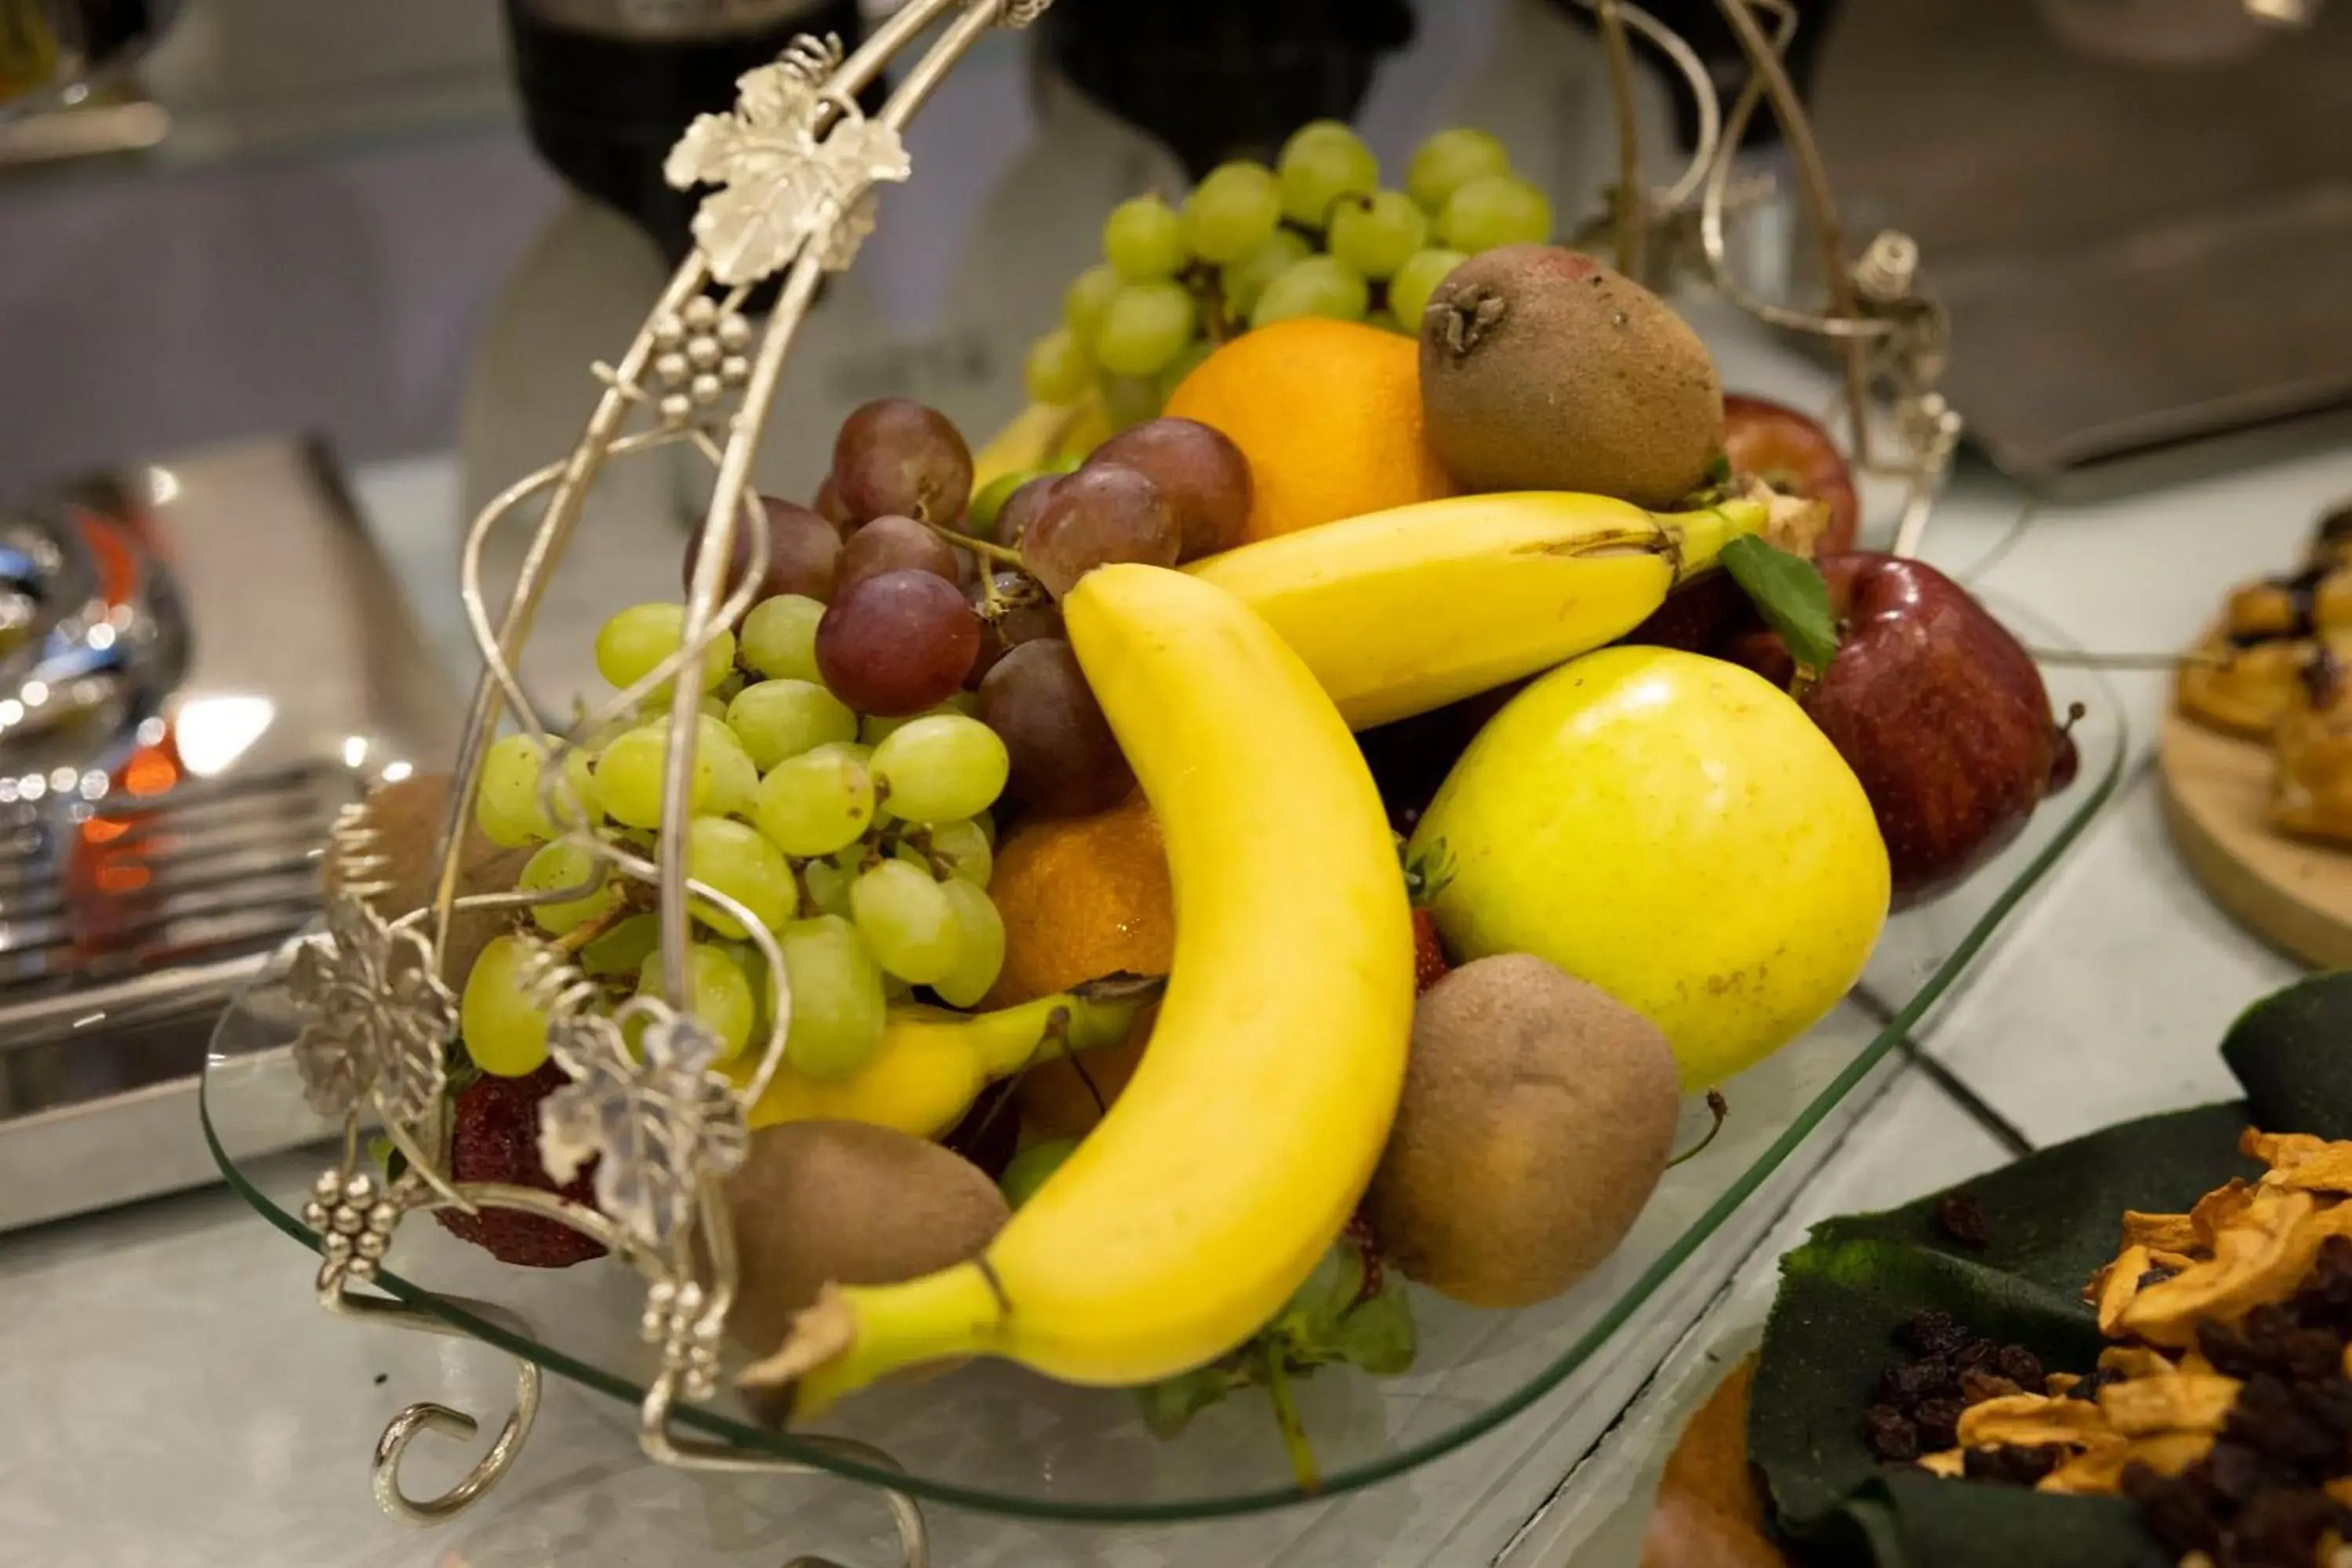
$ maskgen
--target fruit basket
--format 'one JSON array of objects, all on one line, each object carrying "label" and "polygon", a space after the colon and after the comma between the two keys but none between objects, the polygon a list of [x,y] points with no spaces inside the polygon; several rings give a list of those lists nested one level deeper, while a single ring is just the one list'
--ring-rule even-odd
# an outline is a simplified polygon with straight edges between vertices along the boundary
[{"label": "fruit basket", "polygon": [[[2000,619],[1916,561],[1816,549],[1835,502],[1780,490],[1739,455],[1704,346],[1638,279],[1548,244],[1500,245],[1412,276],[1428,288],[1419,337],[1327,317],[1361,310],[1343,257],[1322,258],[1174,384],[1160,418],[1114,411],[1074,472],[1004,473],[933,410],[883,398],[850,415],[813,507],[754,496],[748,478],[801,317],[876,222],[877,188],[911,175],[900,130],[982,32],[1035,19],[1038,0],[914,0],[855,52],[804,37],[684,132],[667,173],[702,197],[692,251],[616,363],[576,448],[495,499],[467,535],[460,592],[486,668],[452,772],[390,778],[337,824],[322,926],[289,945],[223,1023],[203,1096],[206,1135],[230,1182],[320,1258],[313,1287],[327,1310],[482,1339],[518,1358],[516,1408],[458,1486],[418,1499],[401,1467],[418,1434],[472,1435],[475,1418],[429,1403],[402,1412],[376,1449],[377,1500],[412,1523],[448,1517],[494,1486],[530,1435],[543,1367],[633,1405],[646,1455],[681,1469],[828,1471],[883,1490],[910,1564],[928,1559],[919,1500],[1066,1520],[1169,1521],[1252,1512],[1396,1478],[1629,1358],[1625,1329],[1680,1312],[1661,1287],[1726,1268],[1767,1182],[1787,1179],[2100,805],[2123,754],[2113,700],[2081,674],[2040,671]],[[683,596],[620,610],[594,642],[605,692],[557,708],[516,675],[542,589],[607,467],[673,445],[717,470]],[[1854,456],[1871,468],[1871,395],[1889,392],[1913,534],[1957,430],[1931,392],[1941,340],[1896,236],[1833,276],[1830,316],[1754,306],[1845,345]],[[1726,147],[1768,92],[1780,102],[1827,247],[1843,251],[1780,63],[1751,0],[1725,4],[1758,68],[1727,116],[1688,52],[1635,7],[1594,0],[1612,55],[1642,31],[1688,73],[1704,109],[1700,156],[1671,192],[1618,191],[1612,239],[1629,272],[1695,212],[1696,255],[1720,274]],[[1131,383],[1183,349],[1175,290],[1223,289],[1167,210],[1115,213],[1101,341]],[[1376,209],[1345,128],[1308,127],[1276,182],[1285,221],[1402,269],[1413,215]],[[1337,481],[1317,489],[1262,443],[1265,380],[1335,341],[1390,377],[1384,395],[1307,399],[1285,442]],[[1523,215],[1469,145],[1444,237],[1496,238]],[[340,1147],[323,1172],[246,1159],[250,1128],[282,1129],[301,1107]],[[1654,352],[1602,405],[1542,395],[1556,370]],[[1392,456],[1415,494],[1365,489],[1338,441],[1337,408]],[[502,605],[482,588],[486,539],[527,527],[531,542]],[[858,96],[903,64],[881,110]]]},{"label": "fruit basket", "polygon": [[[2026,833],[1954,896],[1890,921],[1853,1005],[1724,1088],[1732,1113],[1705,1153],[1669,1173],[1618,1253],[1575,1289],[1540,1307],[1515,1312],[1479,1311],[1415,1289],[1420,1354],[1403,1378],[1310,1378],[1299,1389],[1301,1417],[1320,1467],[1320,1496],[1375,1485],[1479,1439],[1594,1369],[1619,1345],[1695,1313],[1757,1238],[1739,1220],[1758,1193],[1823,1156],[1832,1133],[1866,1103],[1888,1060],[1968,972],[2109,795],[2126,755],[2119,702],[2095,674],[2052,668],[2053,690],[2089,710],[2074,731],[2083,750],[2081,793],[2034,817]],[[1009,1367],[979,1365],[843,1407],[811,1434],[777,1431],[729,1393],[678,1409],[679,1425],[744,1454],[793,1462],[950,1506],[1050,1520],[1127,1522],[1206,1520],[1303,1501],[1263,1393],[1212,1410],[1172,1443],[1151,1435],[1131,1394],[1067,1387]],[[660,1366],[638,1334],[641,1303],[627,1272],[606,1261],[593,1279],[509,1268],[432,1226],[404,1227],[378,1280],[390,1296],[446,1326],[615,1399],[637,1405]],[[204,1084],[206,1135],[226,1177],[262,1216],[304,1247],[320,1245],[300,1214],[310,1198],[310,1166],[244,1152],[241,1129],[275,1129],[298,1111],[302,1089],[284,1049],[298,1025],[281,959],[225,1021]],[[1685,1106],[1685,1142],[1708,1123],[1702,1099]],[[1501,1468],[1530,1437],[1514,1426],[1492,1461]],[[869,1446],[828,1447],[825,1436]]]}]

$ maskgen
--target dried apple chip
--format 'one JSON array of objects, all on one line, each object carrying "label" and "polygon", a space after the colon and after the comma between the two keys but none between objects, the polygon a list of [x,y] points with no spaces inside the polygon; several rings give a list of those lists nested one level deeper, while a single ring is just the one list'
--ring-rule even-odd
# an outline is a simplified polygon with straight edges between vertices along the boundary
[{"label": "dried apple chip", "polygon": [[1960,1416],[1957,1434],[1962,1447],[2034,1447],[2055,1444],[2076,1447],[2123,1441],[2111,1426],[2103,1408],[2088,1401],[2021,1394],[1989,1400],[1967,1408]]},{"label": "dried apple chip", "polygon": [[[2215,1237],[2213,1259],[2128,1296],[2116,1320],[2123,1332],[2156,1344],[2185,1348],[2195,1343],[2196,1325],[2201,1320],[2234,1321],[2255,1306],[2282,1301],[2294,1293],[2311,1267],[2322,1235],[2305,1223],[2314,1217],[2316,1205],[2309,1193],[2259,1192],[2241,1217]],[[2116,1279],[2102,1299],[2101,1328],[2110,1332],[2105,1297],[2116,1293]]]},{"label": "dried apple chip", "polygon": [[2143,1247],[2152,1249],[2185,1253],[2201,1248],[2206,1244],[2198,1235],[2191,1215],[2145,1214],[2127,1210],[2123,1215],[2120,1247]]},{"label": "dried apple chip", "polygon": [[2124,1315],[2140,1291],[2140,1280],[2151,1266],[2147,1248],[2142,1245],[2127,1246],[2095,1282],[2098,1326],[2103,1335],[2112,1338],[2119,1335]]},{"label": "dried apple chip", "polygon": [[2218,1434],[2236,1400],[2241,1384],[2239,1380],[2217,1373],[2189,1374],[2172,1373],[2163,1375],[2137,1378],[2109,1384],[2099,1391],[2098,1402],[2114,1430],[2134,1438],[2166,1432]]},{"label": "dried apple chip", "polygon": [[2208,1194],[2192,1207],[2191,1223],[2199,1245],[2189,1250],[2210,1252],[2218,1234],[2235,1219],[2252,1201],[2253,1187],[2242,1178],[2233,1177],[2225,1185]]}]

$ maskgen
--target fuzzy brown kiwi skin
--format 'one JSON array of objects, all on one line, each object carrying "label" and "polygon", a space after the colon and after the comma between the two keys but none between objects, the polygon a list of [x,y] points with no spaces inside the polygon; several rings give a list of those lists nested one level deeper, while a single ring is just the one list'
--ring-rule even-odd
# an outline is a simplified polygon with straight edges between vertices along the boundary
[{"label": "fuzzy brown kiwi skin", "polygon": [[1652,509],[1667,507],[1699,486],[1723,440],[1722,393],[1712,358],[1689,327],[1656,295],[1590,257],[1558,247],[1525,244],[1485,252],[1458,266],[1433,292],[1421,325],[1421,381],[1428,439],[1451,477],[1471,491],[1554,489],[1615,496]]},{"label": "fuzzy brown kiwi skin", "polygon": [[879,1285],[917,1278],[979,1256],[1010,1215],[1004,1198],[984,1172],[946,1148],[892,1130],[843,1120],[782,1123],[754,1132],[746,1163],[729,1177],[726,1189],[739,1259],[739,1294],[727,1323],[730,1335],[757,1355],[775,1351],[797,1312],[813,1302],[824,1284]]},{"label": "fuzzy brown kiwi skin", "polygon": [[1520,1309],[1555,1297],[1584,1277],[1620,1245],[1666,1167],[1679,1110],[1679,1077],[1669,1045],[1651,1023],[1590,985],[1530,955],[1504,955],[1475,961],[1447,974],[1418,1003],[1406,1083],[1390,1141],[1367,1197],[1370,1219],[1392,1261],[1407,1277],[1473,1307]]},{"label": "fuzzy brown kiwi skin", "polygon": [[[436,851],[447,808],[452,779],[446,773],[417,773],[398,782],[378,785],[366,799],[367,826],[376,837],[371,851],[387,862],[371,876],[392,885],[371,900],[376,911],[389,921],[425,907],[431,900],[439,868]],[[459,858],[459,896],[511,890],[533,851],[528,848],[500,849],[469,821]],[[460,988],[484,945],[512,924],[512,910],[464,910],[453,916],[443,974]],[[340,869],[330,855],[324,871],[324,888],[331,895],[340,884]]]}]

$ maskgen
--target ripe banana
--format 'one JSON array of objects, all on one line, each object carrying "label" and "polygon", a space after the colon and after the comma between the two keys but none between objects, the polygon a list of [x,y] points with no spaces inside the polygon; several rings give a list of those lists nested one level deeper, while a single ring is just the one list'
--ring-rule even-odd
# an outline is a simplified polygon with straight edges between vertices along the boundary
[{"label": "ripe banana", "polygon": [[974,494],[1003,475],[1023,470],[1046,468],[1058,461],[1080,459],[1116,431],[1098,395],[1089,394],[1082,403],[1067,406],[1030,404],[974,455]]},{"label": "ripe banana", "polygon": [[1231,595],[1173,571],[1127,563],[1091,572],[1062,605],[1075,652],[1163,827],[1177,910],[1173,967],[1149,1053],[1099,1128],[1013,1217],[980,1259],[899,1285],[828,1288],[798,1320],[778,1353],[741,1374],[747,1386],[795,1384],[794,1414],[808,1416],[891,1371],[940,1358],[999,1354],[1069,1383],[1125,1386],[1182,1373],[1228,1352],[1261,1327],[1307,1277],[1351,1212],[1382,1150],[1401,1089],[1413,999],[1410,918],[1382,807],[1358,749],[1310,672],[1264,622]]},{"label": "ripe banana", "polygon": [[[782,1066],[747,1116],[751,1131],[784,1121],[829,1119],[864,1121],[924,1138],[938,1138],[956,1125],[985,1086],[1034,1061],[1114,1044],[1124,1038],[1144,998],[1144,985],[1108,981],[980,1016],[912,1005],[893,1006],[882,1038],[865,1064],[846,1079],[824,1081]],[[740,1058],[725,1068],[740,1086],[751,1082],[757,1062]]]},{"label": "ripe banana", "polygon": [[1282,535],[1201,560],[1186,571],[1239,596],[1276,629],[1307,664],[1353,729],[1363,729],[1421,713],[1546,668],[1622,637],[1660,606],[1672,586],[1713,563],[1730,538],[1766,531],[1769,505],[1761,499],[1739,498],[1707,510],[1660,517],[1613,499],[1565,492],[1471,495],[1421,503]]}]

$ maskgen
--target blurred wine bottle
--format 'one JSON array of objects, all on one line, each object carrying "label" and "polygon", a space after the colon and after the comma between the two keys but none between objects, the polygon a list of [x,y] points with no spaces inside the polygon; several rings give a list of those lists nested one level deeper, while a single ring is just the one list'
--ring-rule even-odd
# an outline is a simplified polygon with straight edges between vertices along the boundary
[{"label": "blurred wine bottle", "polygon": [[1407,45],[1414,35],[1413,11],[1406,0],[1059,0],[1041,25],[1044,52],[1053,68],[1105,111],[1164,144],[1195,178],[1228,157],[1271,159],[1291,130],[1317,118],[1353,119],[1383,58]]},{"label": "blurred wine bottle", "polygon": [[852,48],[860,36],[857,0],[504,0],[515,75],[529,135],[539,153],[572,185],[631,216],[675,263],[688,251],[695,196],[671,189],[662,176],[662,163],[693,116],[730,106],[737,77],[773,59],[797,34],[836,34]]}]

